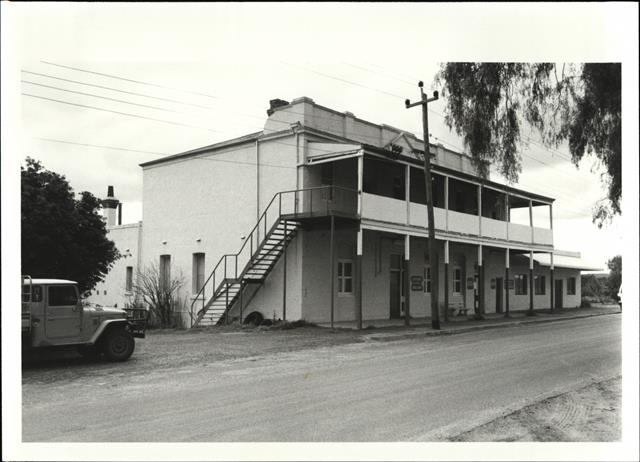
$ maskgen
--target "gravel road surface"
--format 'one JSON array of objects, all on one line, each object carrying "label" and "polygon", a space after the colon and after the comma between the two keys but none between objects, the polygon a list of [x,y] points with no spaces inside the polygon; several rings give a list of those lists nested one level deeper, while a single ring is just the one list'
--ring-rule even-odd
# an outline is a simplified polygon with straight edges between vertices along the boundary
[{"label": "gravel road surface", "polygon": [[384,342],[368,341],[323,347],[316,344],[301,350],[235,358],[178,362],[168,357],[171,367],[163,366],[161,359],[155,358],[152,367],[141,365],[144,353],[134,362],[122,365],[81,363],[27,368],[23,375],[23,441],[109,442],[182,441],[425,441],[442,440],[547,397],[621,374],[620,315],[603,316],[479,331],[457,335]]}]

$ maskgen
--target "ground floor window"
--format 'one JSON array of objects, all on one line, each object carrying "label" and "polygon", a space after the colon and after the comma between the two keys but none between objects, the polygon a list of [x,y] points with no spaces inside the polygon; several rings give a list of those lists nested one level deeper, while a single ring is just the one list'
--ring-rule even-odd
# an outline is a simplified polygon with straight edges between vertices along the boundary
[{"label": "ground floor window", "polygon": [[515,295],[527,295],[527,276],[522,274],[516,274],[515,276],[514,274],[515,288]]},{"label": "ground floor window", "polygon": [[162,289],[168,289],[170,286],[171,261],[171,255],[160,255],[159,276],[159,284]]},{"label": "ground floor window", "polygon": [[425,266],[424,269],[424,292],[429,293],[431,293],[431,270],[430,266]]},{"label": "ground floor window", "polygon": [[536,275],[534,278],[534,282],[535,292],[533,292],[537,295],[544,295],[546,291],[546,283],[545,276],[541,275]]},{"label": "ground floor window", "polygon": [[575,295],[576,293],[576,278],[574,277],[570,277],[572,278],[567,278],[567,294],[570,295]]},{"label": "ground floor window", "polygon": [[453,293],[461,293],[462,281],[462,272],[461,268],[457,267],[453,269]]},{"label": "ground floor window", "polygon": [[133,267],[131,266],[127,266],[126,269],[126,275],[125,288],[126,292],[131,292],[133,287]]},{"label": "ground floor window", "polygon": [[193,253],[192,272],[192,294],[198,294],[202,288],[204,283],[205,273],[205,253]]},{"label": "ground floor window", "polygon": [[353,260],[338,260],[338,294],[353,294]]}]

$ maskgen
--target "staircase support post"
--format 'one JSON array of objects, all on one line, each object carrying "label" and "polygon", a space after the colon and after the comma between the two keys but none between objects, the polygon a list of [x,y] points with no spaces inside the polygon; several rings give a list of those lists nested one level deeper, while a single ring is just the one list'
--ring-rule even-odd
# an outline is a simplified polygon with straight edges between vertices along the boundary
[{"label": "staircase support post", "polygon": [[285,219],[284,223],[284,227],[283,250],[283,320],[286,321],[286,308],[287,286],[287,222]]},{"label": "staircase support post", "polygon": [[330,282],[330,325],[333,330],[334,324],[334,297],[335,284],[334,253],[334,236],[335,226],[334,217],[332,214],[330,217]]},{"label": "staircase support post", "polygon": [[229,292],[229,283],[226,283],[225,300],[225,324],[229,325],[229,298],[228,300]]},{"label": "staircase support post", "polygon": [[243,317],[243,281],[241,278],[240,283],[240,292],[239,296],[240,310],[240,325],[242,325]]}]

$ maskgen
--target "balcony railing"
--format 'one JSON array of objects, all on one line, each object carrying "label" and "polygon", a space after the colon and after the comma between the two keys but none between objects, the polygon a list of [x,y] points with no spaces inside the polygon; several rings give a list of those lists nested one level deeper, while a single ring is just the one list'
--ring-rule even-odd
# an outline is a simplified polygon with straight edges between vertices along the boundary
[{"label": "balcony railing", "polygon": [[[485,217],[480,217],[476,214],[470,214],[434,207],[434,220],[435,228],[442,231],[452,232],[487,238],[545,245],[553,245],[553,233],[551,229],[533,227]],[[413,202],[409,203],[408,213],[407,214],[407,201],[369,193],[363,193],[361,218],[403,225],[425,227],[427,223],[427,209],[426,205]]]}]

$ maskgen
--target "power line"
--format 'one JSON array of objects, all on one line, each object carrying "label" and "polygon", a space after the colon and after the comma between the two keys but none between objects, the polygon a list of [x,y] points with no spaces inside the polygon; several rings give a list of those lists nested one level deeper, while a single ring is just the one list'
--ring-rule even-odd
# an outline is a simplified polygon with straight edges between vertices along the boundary
[{"label": "power line", "polygon": [[301,66],[285,62],[281,62],[284,64],[289,66],[296,67],[301,69],[321,76],[339,81],[345,83],[363,88],[383,94],[404,100],[402,96],[382,90],[364,85],[342,78],[334,76],[321,72],[317,71]]},{"label": "power line", "polygon": [[106,86],[89,83],[84,82],[50,75],[41,73],[23,70],[21,72],[66,82],[72,83],[104,89],[121,93],[144,97],[163,101],[175,103],[207,109],[215,110],[215,108],[173,99],[160,97],[146,94],[128,91]]},{"label": "power line", "polygon": [[70,66],[55,63],[46,61],[41,61],[42,63],[57,67],[64,68],[87,73],[111,78],[130,82],[140,84],[176,91],[217,99],[221,98],[220,97],[204,93],[197,92],[175,88],[159,84],[126,78],[113,75]]},{"label": "power line", "polygon": [[159,119],[151,118],[134,114],[127,113],[100,108],[93,106],[79,104],[31,94],[25,93],[21,93],[22,95],[49,101],[80,107],[127,116],[137,118],[160,122],[169,124],[174,125],[201,129],[214,132],[222,133],[221,131],[213,129],[175,122]]},{"label": "power line", "polygon": [[[346,83],[359,86],[370,90],[380,92],[392,96],[401,97],[398,95],[394,95],[394,94],[370,87],[362,85],[334,76],[303,68],[305,70]],[[186,104],[211,110],[216,110],[208,106],[197,105],[176,100],[170,100],[163,98],[154,97],[149,95],[138,94],[136,95],[175,102],[182,104]],[[96,86],[97,85],[89,84],[84,82],[72,81],[68,79],[63,79],[43,74],[34,73],[32,74],[41,75],[47,77],[54,78],[84,85]],[[550,165],[540,160],[523,153],[524,156],[544,165],[550,166]],[[97,86],[98,87],[122,92],[135,94],[135,93],[107,87]],[[248,114],[235,112],[236,114],[256,118],[263,119],[260,117]],[[59,65],[62,67],[66,67],[75,70],[92,73],[92,71],[86,71],[82,69]],[[445,143],[460,151],[465,151],[459,147],[445,141]],[[445,116],[434,110],[429,110],[433,113],[443,118]],[[273,123],[280,123],[290,125],[290,123],[276,120],[272,120]],[[115,101],[122,102],[126,104],[138,104],[120,100],[110,99]],[[118,78],[122,80],[129,80],[131,79],[121,78],[117,76],[109,75],[109,77]],[[86,94],[86,95],[109,99],[111,98],[102,97],[97,95]],[[331,119],[328,117],[324,117],[320,116],[316,118]],[[546,147],[542,146],[541,147],[549,152],[553,155]],[[302,115],[302,113],[297,113],[294,111],[289,111],[290,113],[294,113]],[[73,91],[61,89],[59,90],[73,92]],[[166,123],[173,123],[168,121],[162,121]],[[533,142],[532,138],[526,138]],[[156,108],[162,110],[167,110],[162,108]],[[564,158],[559,152],[557,154]],[[187,124],[178,124],[182,126]],[[58,89],[55,87],[49,87],[51,88]],[[197,128],[204,128],[202,127],[194,127]],[[369,71],[374,73],[376,71]],[[75,92],[82,94],[81,92]],[[72,104],[71,102],[66,104]],[[128,113],[123,115],[129,115]],[[135,117],[141,117],[140,115]],[[290,65],[292,64],[284,63]],[[24,71],[28,72],[32,73],[29,71]],[[44,86],[46,85],[38,84]]]},{"label": "power line", "polygon": [[[35,138],[35,139],[52,142],[73,145],[96,148],[113,150],[160,155],[171,155],[168,153],[164,153],[125,148],[103,145],[99,145],[87,143],[82,143],[56,139],[46,138]],[[256,163],[221,159],[215,159],[208,157],[202,157],[202,155],[191,156],[196,159],[218,162],[245,165],[256,166]],[[296,167],[266,163],[261,163],[258,165],[277,168],[296,169]]]},{"label": "power line", "polygon": [[[145,97],[158,99],[166,101],[178,103],[215,111],[218,109],[208,106],[199,105],[192,103],[187,103],[182,101],[163,98],[116,89],[102,86],[55,77],[44,74],[40,74],[27,71],[22,71],[51,78],[54,78],[84,85],[89,85],[98,87]],[[190,93],[206,96],[211,96],[181,89],[168,87],[158,84],[134,80],[110,74],[106,74],[54,63],[43,61],[43,63],[87,73],[102,75],[116,79],[138,83]],[[355,85],[373,91],[395,97],[402,98],[400,95],[395,94],[347,80],[336,76],[309,69],[302,66],[296,66],[289,63],[283,62],[283,64],[300,68],[306,71],[310,72],[348,84]],[[537,145],[542,149],[554,156],[554,152],[563,159],[571,161],[571,158],[556,150],[551,151],[549,148],[528,137],[523,137],[527,140]],[[380,73],[349,63],[343,63],[345,64],[378,74]],[[234,112],[236,114],[249,117],[263,119],[260,117],[244,113]],[[444,115],[430,108],[430,112],[444,119]],[[407,84],[407,81],[394,77],[390,77]],[[276,121],[271,122],[287,124],[289,122]],[[319,116],[319,118],[331,119],[330,118]],[[376,67],[382,67],[373,64]],[[293,110],[289,112],[295,113]]]},{"label": "power line", "polygon": [[123,100],[88,93],[65,89],[58,87],[42,84],[24,80],[21,80],[21,82],[29,84],[52,89],[65,92],[98,98],[126,104],[158,110],[169,112],[177,113],[181,113],[181,112],[159,107],[141,104]]},{"label": "power line", "polygon": [[361,66],[347,62],[342,62],[342,64],[358,69],[374,74],[379,75],[386,75],[388,79],[389,78],[393,79],[411,86],[415,88],[415,83],[410,82],[407,80],[399,79],[388,74],[375,71],[362,66]]},{"label": "power line", "polygon": [[148,154],[161,155],[171,155],[168,153],[141,150],[125,148],[103,145],[99,145],[87,143],[82,143],[56,139],[48,138],[34,138],[40,140],[51,142],[88,147],[105,149],[122,151],[142,153]]}]

